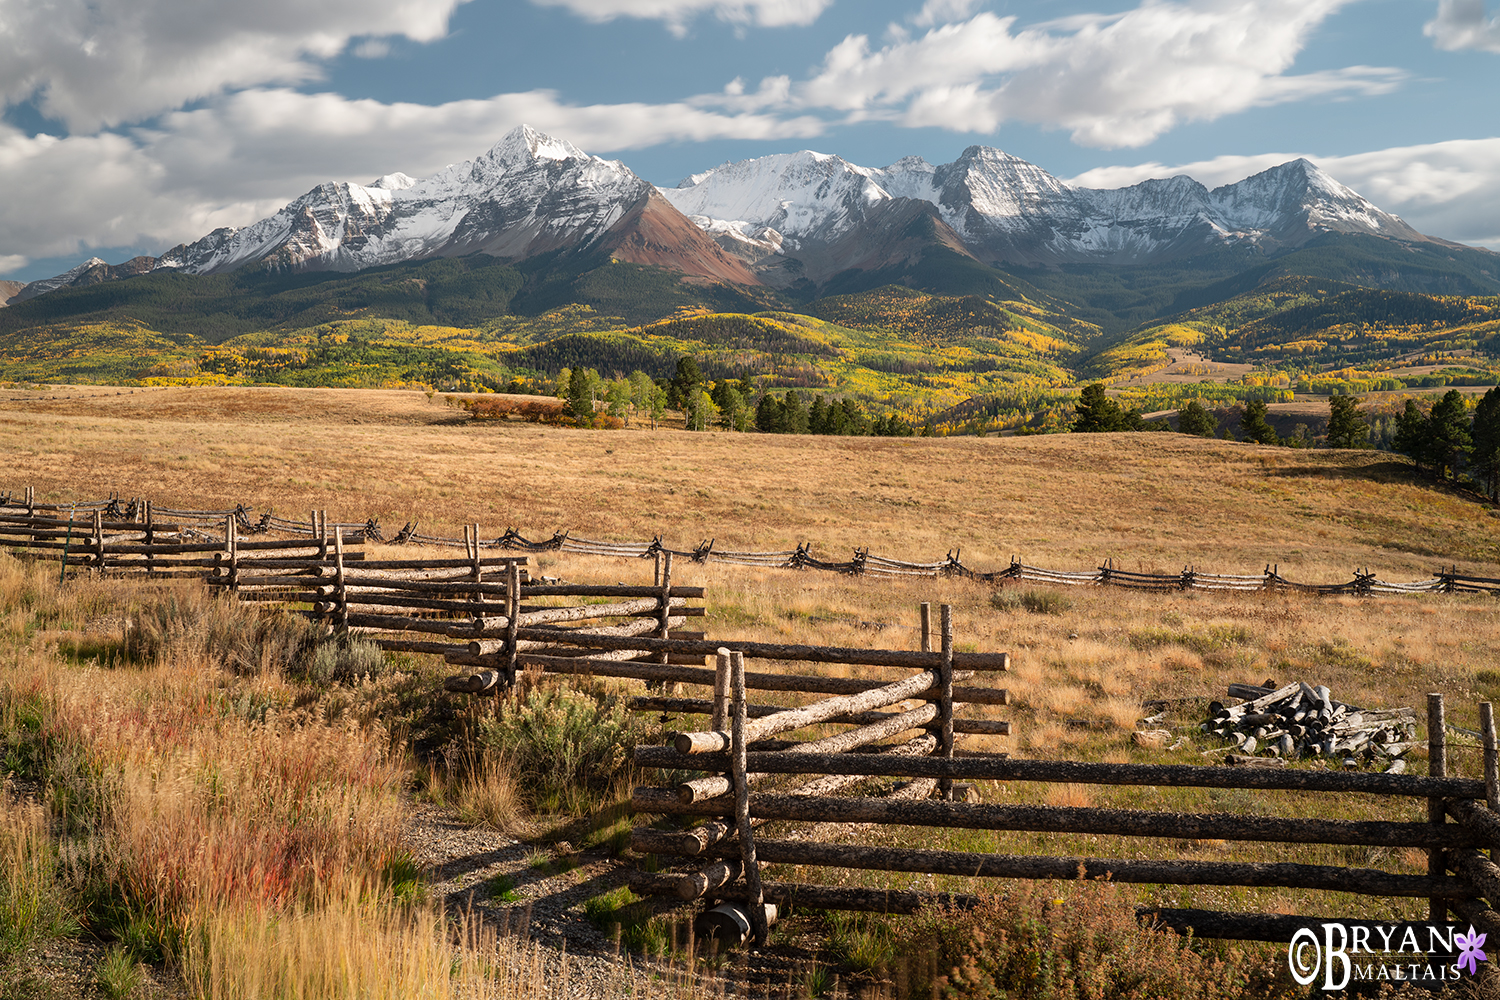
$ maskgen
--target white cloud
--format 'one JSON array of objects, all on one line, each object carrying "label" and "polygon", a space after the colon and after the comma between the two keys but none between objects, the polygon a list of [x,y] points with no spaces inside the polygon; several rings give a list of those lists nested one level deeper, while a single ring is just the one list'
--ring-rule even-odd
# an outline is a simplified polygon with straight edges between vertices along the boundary
[{"label": "white cloud", "polygon": [[0,275],[18,270],[29,263],[29,258],[21,255],[0,255]]},{"label": "white cloud", "polygon": [[1424,26],[1424,34],[1433,38],[1437,48],[1444,50],[1474,49],[1500,53],[1500,16],[1486,19],[1484,0],[1440,0],[1437,17]]},{"label": "white cloud", "polygon": [[531,0],[540,6],[559,6],[587,19],[600,22],[626,17],[663,21],[675,35],[685,34],[687,22],[707,12],[733,24],[769,27],[810,25],[834,0]]},{"label": "white cloud", "polygon": [[321,62],[340,53],[352,38],[398,35],[426,43],[444,36],[450,15],[462,0],[321,0],[310,4],[295,0],[31,0],[0,0],[0,102],[8,104],[35,98],[42,112],[79,132],[138,120],[231,90],[269,84],[299,84],[321,77]]},{"label": "white cloud", "polygon": [[794,100],[804,106],[838,110],[854,119],[885,118],[910,126],[934,125],[957,131],[992,132],[1010,120],[1069,130],[1076,143],[1107,148],[1144,145],[1182,122],[1208,120],[1249,108],[1325,96],[1383,93],[1399,85],[1407,75],[1396,69],[1360,66],[1300,75],[1286,75],[1314,28],[1349,0],[1147,0],[1122,14],[1080,16],[1019,29],[1014,18],[981,13],[961,23],[942,25],[913,40],[894,35],[890,43],[875,51],[865,35],[850,35],[828,52],[818,74],[793,88]]},{"label": "white cloud", "polygon": [[1260,154],[1253,156],[1223,156],[1210,160],[1170,167],[1159,163],[1097,168],[1070,179],[1069,183],[1091,187],[1119,187],[1150,178],[1186,174],[1211,187],[1227,184],[1302,155],[1385,210],[1393,212],[1422,232],[1442,238],[1500,249],[1500,137],[1391,148],[1341,156],[1326,156],[1296,152]]},{"label": "white cloud", "polygon": [[289,200],[325,180],[371,181],[377,175],[398,170],[419,177],[483,152],[512,127],[526,122],[591,150],[628,150],[677,141],[811,137],[824,128],[816,118],[721,113],[685,104],[570,105],[548,90],[518,93],[432,106],[347,99],[335,94],[304,94],[282,88],[238,92],[202,108],[164,116],[154,128],[65,138],[26,135],[15,128],[0,128],[0,257],[62,257],[94,246],[155,245],[161,249],[202,236],[219,225],[246,225],[275,211]]},{"label": "white cloud", "polygon": [[981,0],[926,0],[922,8],[911,20],[917,27],[932,27],[936,25],[962,20],[969,17]]},{"label": "white cloud", "polygon": [[349,51],[358,58],[367,59],[380,59],[390,55],[391,47],[389,40],[381,38],[382,39],[366,39],[357,44]]}]

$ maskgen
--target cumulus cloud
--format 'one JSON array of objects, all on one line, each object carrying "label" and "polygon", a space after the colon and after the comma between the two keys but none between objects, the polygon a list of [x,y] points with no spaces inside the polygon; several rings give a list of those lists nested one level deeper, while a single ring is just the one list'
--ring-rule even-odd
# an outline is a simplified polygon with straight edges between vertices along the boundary
[{"label": "cumulus cloud", "polygon": [[424,43],[444,36],[452,12],[463,0],[320,0],[312,5],[294,0],[105,0],[0,0],[0,102],[11,104],[30,99],[48,116],[79,132],[135,121],[232,90],[262,85],[303,83],[321,77],[322,61],[339,54],[354,37],[402,36]]},{"label": "cumulus cloud", "polygon": [[1107,148],[1143,145],[1182,122],[1208,120],[1249,108],[1317,97],[1383,93],[1407,79],[1401,69],[1361,66],[1297,75],[1286,74],[1314,29],[1348,0],[1146,0],[1122,14],[1076,16],[1031,27],[1018,27],[1016,18],[982,13],[960,23],[942,24],[918,38],[894,37],[890,44],[875,50],[865,35],[850,35],[828,52],[818,73],[792,90],[800,104],[843,111],[853,120],[881,118],[912,126],[939,126],[957,131],[992,132],[1010,120],[1069,130],[1076,143]]},{"label": "cumulus cloud", "polygon": [[592,150],[627,150],[669,142],[816,136],[825,126],[816,118],[723,113],[685,104],[572,105],[550,91],[524,92],[434,106],[347,99],[335,94],[304,94],[288,89],[255,89],[223,97],[206,107],[163,116],[152,128],[59,138],[0,128],[0,257],[47,257],[74,254],[92,246],[158,245],[162,250],[223,225],[242,226],[272,213],[289,200],[327,179],[369,182],[379,174],[398,170],[419,177],[480,153],[516,125],[528,123]]},{"label": "cumulus cloud", "polygon": [[1440,0],[1437,16],[1424,26],[1424,34],[1434,39],[1436,47],[1443,50],[1473,49],[1500,53],[1500,16],[1486,19],[1484,0]]},{"label": "cumulus cloud", "polygon": [[928,27],[962,20],[968,17],[979,4],[980,0],[926,0],[920,11],[912,17],[912,23],[919,27]]},{"label": "cumulus cloud", "polygon": [[1186,174],[1211,187],[1233,182],[1299,156],[1306,157],[1341,182],[1359,192],[1382,209],[1398,215],[1420,231],[1437,237],[1500,249],[1500,137],[1474,140],[1456,140],[1337,156],[1325,156],[1303,152],[1269,153],[1252,156],[1222,156],[1209,160],[1173,166],[1156,163],[1098,168],[1069,179],[1069,183],[1089,187],[1120,187],[1151,178]]},{"label": "cumulus cloud", "polygon": [[687,22],[707,12],[733,24],[769,27],[810,25],[834,0],[533,0],[537,5],[562,7],[589,20],[601,22],[623,17],[661,20],[677,35],[685,34]]}]

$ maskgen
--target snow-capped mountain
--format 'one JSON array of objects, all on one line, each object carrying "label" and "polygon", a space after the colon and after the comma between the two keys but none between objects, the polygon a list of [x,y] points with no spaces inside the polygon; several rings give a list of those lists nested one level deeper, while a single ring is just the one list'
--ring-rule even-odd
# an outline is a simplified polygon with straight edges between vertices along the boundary
[{"label": "snow-capped mountain", "polygon": [[254,263],[282,269],[348,271],[418,259],[479,253],[516,261],[554,251],[581,251],[670,268],[691,277],[749,285],[823,284],[838,274],[911,268],[937,249],[979,262],[1048,265],[1071,263],[1141,264],[1237,245],[1272,253],[1330,232],[1371,234],[1408,242],[1431,241],[1302,159],[1213,190],[1184,175],[1105,191],[1071,186],[1032,164],[992,147],[972,146],[952,163],[935,166],[914,155],[877,170],[809,150],[730,163],[689,177],[675,188],[655,188],[621,163],[587,154],[567,142],[522,125],[481,156],[419,179],[392,172],[367,185],[335,181],[317,186],[271,216],[241,229],[223,228],[155,257],[139,257],[115,266],[95,258],[63,274],[25,286],[11,302],[47,292],[165,269],[206,276]]},{"label": "snow-capped mountain", "polygon": [[1190,177],[1180,176],[1109,190],[1072,187],[1037,166],[999,150],[973,145],[952,163],[935,166],[913,156],[881,169],[862,167],[833,156],[805,151],[732,163],[692,176],[662,194],[724,245],[728,239],[760,246],[764,251],[817,256],[819,248],[856,230],[881,204],[907,199],[929,202],[971,255],[983,261],[1046,264],[1074,262],[1145,263],[1245,242],[1270,250],[1303,244],[1324,231],[1368,233],[1406,241],[1429,240],[1394,216],[1384,212],[1307,161],[1298,159],[1212,191]]},{"label": "snow-capped mountain", "polygon": [[240,230],[222,229],[163,255],[158,266],[199,274],[222,272],[255,260],[292,268],[351,271],[418,258],[484,253],[501,258],[522,259],[550,251],[598,244],[641,203],[652,203],[655,190],[621,163],[588,155],[567,142],[522,126],[510,132],[485,154],[418,181],[400,173],[385,175],[368,187],[349,183],[326,183],[295,200],[273,216]]},{"label": "snow-capped mountain", "polygon": [[[508,133],[487,153],[419,180],[400,173],[387,174],[367,186],[345,182],[320,184],[273,215],[244,228],[221,228],[192,243],[176,246],[158,258],[142,257],[127,263],[132,273],[168,269],[196,275],[216,274],[257,262],[286,269],[352,271],[415,259],[482,253],[516,261],[554,250],[597,249],[631,262],[664,264],[689,275],[750,284],[761,283],[744,265],[683,219],[650,185],[619,162],[588,155],[567,142],[522,126]],[[59,288],[125,276],[97,257],[57,277],[31,283],[19,296],[24,299]]]}]

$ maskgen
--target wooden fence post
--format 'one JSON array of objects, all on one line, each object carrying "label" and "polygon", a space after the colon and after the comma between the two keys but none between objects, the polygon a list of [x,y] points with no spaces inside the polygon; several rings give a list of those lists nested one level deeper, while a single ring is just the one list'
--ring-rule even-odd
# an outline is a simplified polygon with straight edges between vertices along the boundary
[{"label": "wooden fence post", "polygon": [[[672,552],[662,552],[661,570],[659,582],[660,588],[658,619],[659,624],[657,638],[670,639],[672,560]],[[670,654],[662,651],[658,656],[658,662],[665,664],[670,663]]]},{"label": "wooden fence post", "polygon": [[231,592],[237,592],[239,582],[237,548],[237,535],[234,514],[226,515],[225,530],[225,559],[228,565],[229,577],[229,588]]},{"label": "wooden fence post", "polygon": [[[346,631],[348,616],[342,532],[342,527],[336,527],[334,535],[336,603],[335,608],[335,624],[339,630]],[[326,519],[323,526],[326,534]]]},{"label": "wooden fence post", "polygon": [[104,574],[105,560],[104,544],[102,526],[102,512],[97,509],[93,512],[94,565],[100,577]]},{"label": "wooden fence post", "polygon": [[730,651],[726,648],[720,648],[716,655],[712,710],[710,727],[710,731],[723,732],[728,724],[730,705],[730,686],[729,682],[730,666]]},{"label": "wooden fence post", "polygon": [[763,893],[756,856],[750,812],[746,735],[747,703],[743,654],[736,651],[730,654],[733,693],[732,774],[735,793],[735,814],[742,855],[743,873],[746,885],[746,903],[753,936],[757,946],[765,946],[768,935]]},{"label": "wooden fence post", "polygon": [[920,651],[925,652],[932,652],[931,606],[929,602],[921,602],[920,607],[921,639]]},{"label": "wooden fence post", "polygon": [[507,564],[506,596],[507,600],[507,631],[506,644],[507,656],[506,679],[513,688],[516,678],[518,649],[517,634],[519,626],[520,606],[520,571],[518,562],[512,561]]},{"label": "wooden fence post", "polygon": [[[953,700],[953,631],[951,606],[943,603],[940,607],[940,629],[942,662],[939,672],[939,721],[938,743],[935,753],[939,757],[952,758],[954,749]],[[939,780],[939,798],[950,801],[953,797],[953,778],[946,777]]]},{"label": "wooden fence post", "polygon": [[145,535],[145,543],[148,550],[145,559],[148,578],[154,575],[155,569],[154,553],[150,549],[155,545],[154,528],[154,514],[151,500],[147,499],[144,503]]},{"label": "wooden fence post", "polygon": [[[1497,746],[1496,730],[1492,702],[1482,702],[1479,706],[1480,723],[1484,752],[1484,770],[1486,789],[1486,801],[1490,811],[1500,813],[1500,746]],[[1500,846],[1491,847],[1491,861],[1500,862]]]},{"label": "wooden fence post", "polygon": [[[1429,749],[1429,775],[1435,777],[1446,777],[1446,761],[1445,716],[1443,694],[1436,692],[1427,694]],[[1441,877],[1446,874],[1444,851],[1440,848],[1429,848],[1428,876]],[[1443,797],[1433,797],[1428,799],[1429,823],[1443,824],[1447,818]],[[1431,897],[1429,922],[1438,925],[1446,920],[1447,908],[1445,900],[1441,897]]]}]

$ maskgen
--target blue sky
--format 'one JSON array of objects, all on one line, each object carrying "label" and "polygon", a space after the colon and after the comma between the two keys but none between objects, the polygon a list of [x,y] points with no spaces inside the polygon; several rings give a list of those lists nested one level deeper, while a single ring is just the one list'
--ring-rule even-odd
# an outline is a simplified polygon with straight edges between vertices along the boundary
[{"label": "blue sky", "polygon": [[0,278],[27,280],[55,274],[94,254],[113,262],[196,238],[215,227],[247,225],[323,180],[367,181],[397,169],[417,177],[481,152],[523,122],[625,163],[661,185],[728,160],[811,147],[875,167],[914,153],[944,163],[973,143],[998,146],[1078,183],[1108,187],[1183,172],[1215,186],[1302,154],[1380,205],[1431,234],[1500,249],[1500,15],[1477,0],[572,0],[258,0],[0,0]]}]

